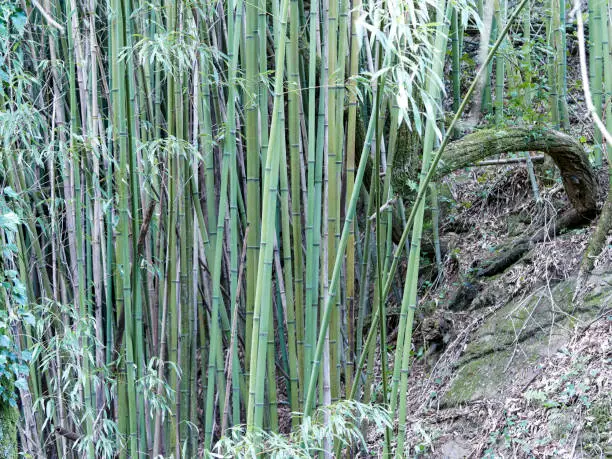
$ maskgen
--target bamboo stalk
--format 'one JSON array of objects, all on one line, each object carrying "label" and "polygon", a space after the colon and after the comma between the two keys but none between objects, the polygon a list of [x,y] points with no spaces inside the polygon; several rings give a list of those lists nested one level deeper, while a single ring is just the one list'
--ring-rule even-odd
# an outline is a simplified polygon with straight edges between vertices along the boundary
[{"label": "bamboo stalk", "polygon": [[[470,98],[474,93],[481,79],[485,73],[486,67],[491,61],[494,55],[515,19],[529,0],[522,0],[516,7],[514,12],[509,18],[506,26],[490,50],[485,61],[474,78],[463,99],[458,111],[455,114],[437,151],[432,159],[431,165],[423,181],[419,186],[419,190],[394,254],[392,264],[388,271],[382,298],[386,298],[390,290],[392,280],[398,266],[400,255],[406,242],[416,215],[416,210],[418,206],[424,198],[426,187],[435,175],[436,168],[441,158],[450,139],[452,132],[464,111]],[[379,317],[376,313],[372,319],[370,329],[364,347],[367,349],[373,341],[378,324]],[[356,369],[356,373],[361,373],[365,362],[366,355],[362,352]],[[349,398],[354,398],[356,393],[358,377],[356,378],[351,389]]]}]

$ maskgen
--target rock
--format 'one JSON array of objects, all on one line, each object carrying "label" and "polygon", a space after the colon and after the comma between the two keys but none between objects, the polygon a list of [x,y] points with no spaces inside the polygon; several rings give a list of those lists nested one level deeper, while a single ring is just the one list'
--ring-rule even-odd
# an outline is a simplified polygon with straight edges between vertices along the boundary
[{"label": "rock", "polygon": [[612,303],[612,272],[594,274],[589,280],[590,291],[581,303],[576,305],[571,302],[576,283],[575,279],[563,281],[552,287],[550,293],[546,285],[526,299],[512,301],[499,310],[480,327],[456,364],[457,370],[455,376],[442,400],[442,405],[449,407],[484,399],[494,400],[499,398],[509,386],[526,384],[538,370],[538,364],[543,357],[553,354],[567,343],[574,328],[591,320],[605,307]]},{"label": "rock", "polygon": [[437,452],[438,456],[439,457],[447,459],[459,459],[469,457],[471,450],[469,445],[455,439],[451,439],[443,443],[439,448]]},{"label": "rock", "polygon": [[481,283],[474,281],[464,281],[453,293],[449,300],[449,309],[453,311],[464,311],[469,309],[472,303],[481,291],[482,287]]}]

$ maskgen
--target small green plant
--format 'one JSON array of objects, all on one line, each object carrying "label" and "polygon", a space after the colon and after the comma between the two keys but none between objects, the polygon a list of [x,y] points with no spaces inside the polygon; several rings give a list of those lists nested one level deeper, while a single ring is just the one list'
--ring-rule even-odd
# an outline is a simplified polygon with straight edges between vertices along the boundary
[{"label": "small green plant", "polygon": [[416,437],[416,441],[413,445],[414,452],[416,456],[427,453],[432,452],[434,441],[439,437],[439,433],[434,430],[431,430],[431,426],[420,424],[422,423],[418,422],[412,426],[412,430]]},{"label": "small green plant", "polygon": [[559,406],[559,403],[549,398],[546,393],[540,390],[535,391],[528,391],[523,395],[526,400],[533,404],[539,404],[545,408],[553,408]]},{"label": "small green plant", "polygon": [[[0,310],[0,403],[5,403],[13,407],[17,406],[17,398],[16,389],[22,389],[27,390],[28,385],[26,379],[29,373],[28,363],[31,359],[31,353],[28,351],[20,351],[12,336],[12,327],[11,322],[21,320],[29,322],[33,319],[31,314],[18,312],[11,318],[9,314],[6,310]],[[3,281],[5,287],[7,282]]]},{"label": "small green plant", "polygon": [[[88,410],[83,401],[83,387],[87,384],[103,387],[105,407],[110,408],[114,400],[112,394],[116,393],[116,381],[107,366],[101,366],[95,374],[88,378],[83,370],[85,360],[91,363],[95,362],[94,348],[102,345],[93,332],[94,319],[82,313],[71,304],[64,304],[49,300],[35,306],[36,315],[40,318],[32,337],[34,342],[33,353],[40,371],[49,371],[55,367],[59,373],[58,377],[50,380],[50,391],[35,398],[33,407],[37,412],[44,413],[44,425],[50,424],[54,428],[71,426],[66,420],[75,419],[77,425],[84,425],[87,419],[96,419],[95,428],[92,434],[74,430],[78,438],[74,445],[75,450],[82,456],[90,447],[94,449],[98,458],[113,458],[126,444],[119,431],[117,423],[106,415],[110,411],[106,409],[98,413]],[[62,318],[70,320],[73,326],[67,328],[55,329],[51,337],[47,334],[55,324],[62,323]],[[148,395],[148,379],[144,377],[139,388]],[[60,402],[66,413],[63,419],[58,418],[56,411],[60,410]],[[59,399],[54,397],[58,392],[63,396]],[[153,409],[154,401],[149,405]],[[85,342],[93,345],[84,346]]]},{"label": "small green plant", "polygon": [[363,435],[362,426],[367,423],[366,427],[382,434],[385,428],[392,426],[389,415],[385,409],[376,405],[363,404],[355,401],[345,400],[319,409],[310,417],[304,419],[299,428],[287,436],[263,431],[258,429],[247,431],[241,426],[235,427],[215,445],[212,452],[207,452],[204,456],[218,458],[237,458],[254,457],[263,455],[270,458],[310,458],[320,452],[326,452],[325,445],[333,449],[329,453],[351,446],[367,448],[366,440]]},{"label": "small green plant", "polygon": [[[17,270],[9,269],[4,269],[0,274],[0,404],[7,404],[13,407],[17,406],[17,389],[27,390],[28,386],[26,379],[29,373],[28,363],[33,355],[28,351],[21,351],[17,342],[14,338],[18,324],[35,325],[34,316],[27,309],[26,286],[20,281]],[[4,230],[6,241],[2,246],[3,264],[5,268],[10,268],[13,264],[13,258],[17,253],[17,247],[14,241],[17,228],[20,222],[20,218],[3,204],[0,215],[0,229]]]}]

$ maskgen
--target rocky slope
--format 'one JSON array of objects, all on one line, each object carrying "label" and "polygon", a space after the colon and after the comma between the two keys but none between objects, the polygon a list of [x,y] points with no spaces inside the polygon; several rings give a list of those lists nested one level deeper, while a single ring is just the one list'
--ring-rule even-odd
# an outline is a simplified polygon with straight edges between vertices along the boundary
[{"label": "rocky slope", "polygon": [[[612,457],[612,234],[608,240],[608,246],[596,261],[596,268],[575,300],[577,270],[593,226],[579,226],[545,238],[504,271],[491,277],[477,280],[478,288],[473,287],[475,267],[535,227],[550,226],[569,208],[567,197],[555,186],[542,190],[542,202],[535,203],[523,165],[498,169],[474,169],[449,178],[446,185],[447,211],[442,228],[443,243],[447,250],[444,265],[444,280],[428,290],[421,301],[421,317],[415,334],[414,351],[418,357],[414,363],[408,397],[411,415],[408,441],[413,455],[424,457]],[[598,173],[600,207],[607,188],[606,173]],[[428,282],[426,273],[422,273],[424,285]]]}]

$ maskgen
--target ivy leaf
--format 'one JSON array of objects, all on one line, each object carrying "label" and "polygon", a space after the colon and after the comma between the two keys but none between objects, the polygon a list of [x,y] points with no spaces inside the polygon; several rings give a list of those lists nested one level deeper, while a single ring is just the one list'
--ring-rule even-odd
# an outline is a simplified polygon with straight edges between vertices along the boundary
[{"label": "ivy leaf", "polygon": [[11,21],[17,32],[20,36],[23,35],[27,21],[27,17],[23,11],[19,11],[14,13],[11,17]]},{"label": "ivy leaf", "polygon": [[17,227],[20,223],[20,219],[19,219],[18,215],[11,211],[0,215],[0,228],[9,231],[13,232],[17,232]]},{"label": "ivy leaf", "polygon": [[27,312],[22,314],[22,319],[27,325],[34,326],[36,325],[36,322],[34,317],[31,313]]},{"label": "ivy leaf", "polygon": [[2,347],[9,348],[11,343],[11,342],[10,338],[6,335],[0,335],[0,346]]},{"label": "ivy leaf", "polygon": [[19,279],[15,278],[13,281],[14,285],[12,290],[13,298],[16,303],[23,306],[27,304],[27,294],[25,286]]},{"label": "ivy leaf", "polygon": [[17,192],[16,192],[9,186],[7,187],[5,187],[3,191],[5,195],[9,197],[10,198],[16,198],[19,196]]},{"label": "ivy leaf", "polygon": [[553,400],[548,400],[542,403],[542,405],[543,407],[548,408],[555,408],[560,406],[561,405],[557,402]]},{"label": "ivy leaf", "polygon": [[17,388],[25,391],[28,390],[28,384],[25,378],[20,378],[15,381],[15,387]]}]

